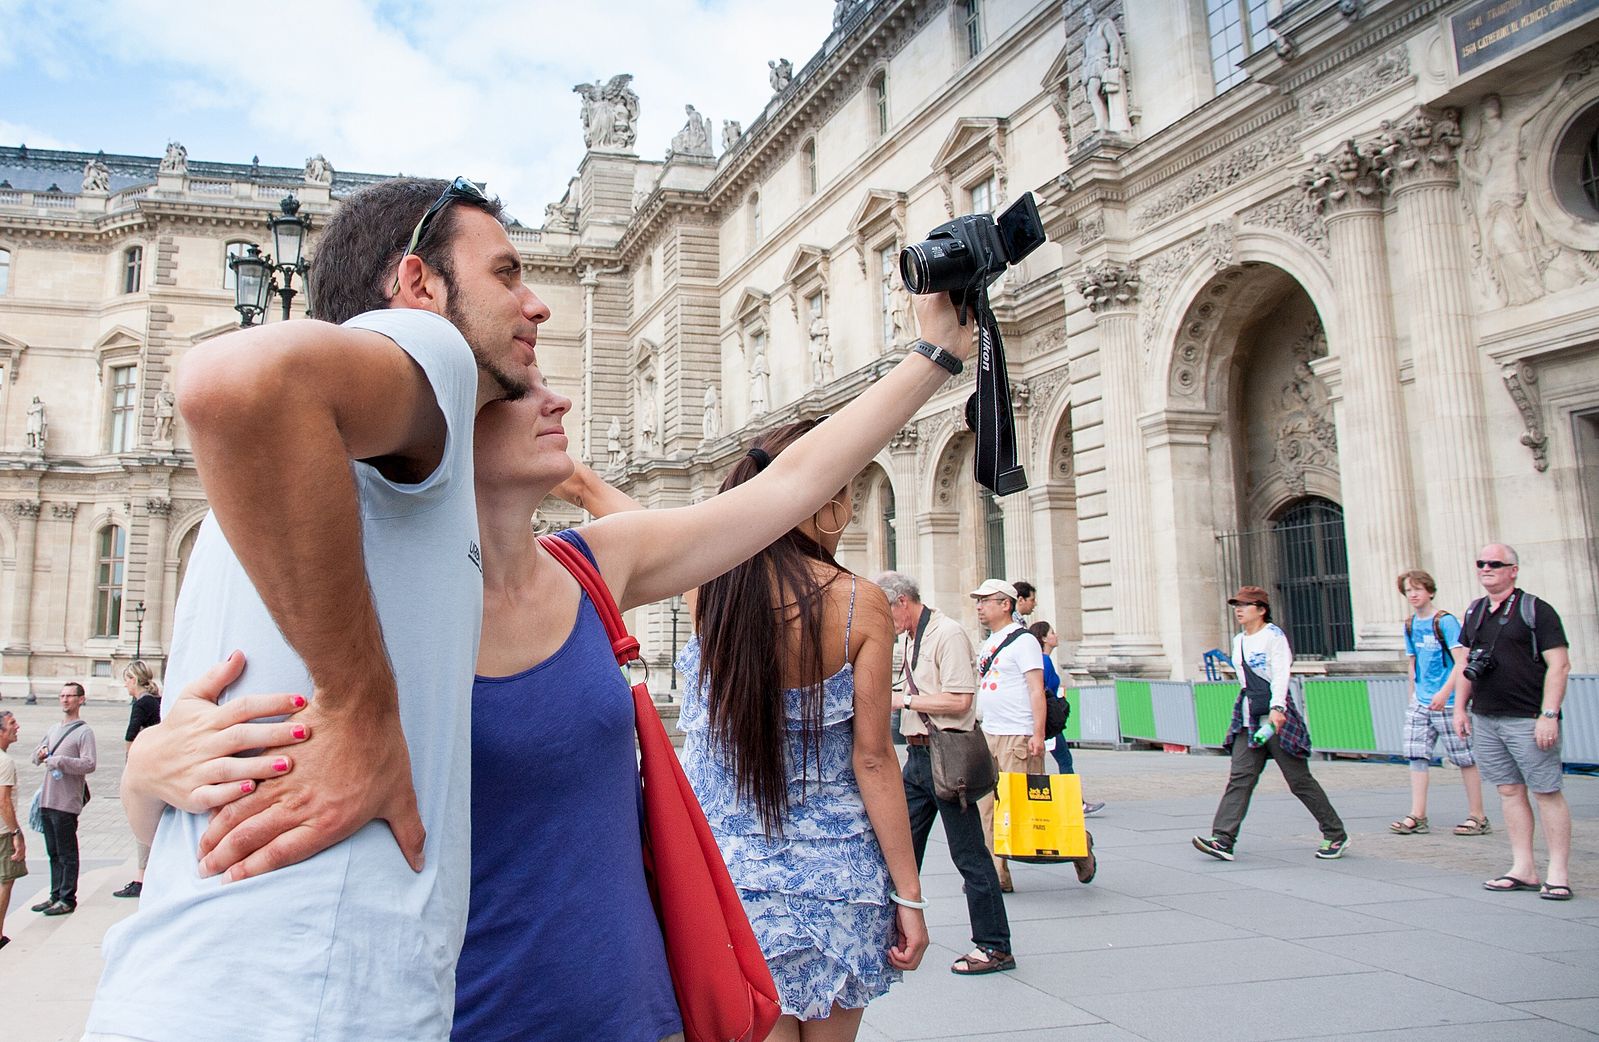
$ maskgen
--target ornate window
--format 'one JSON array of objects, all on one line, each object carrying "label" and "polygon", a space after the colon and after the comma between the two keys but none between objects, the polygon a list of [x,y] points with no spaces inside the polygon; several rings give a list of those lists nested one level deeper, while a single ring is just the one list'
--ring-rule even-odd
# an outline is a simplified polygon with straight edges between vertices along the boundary
[{"label": "ornate window", "polygon": [[958,6],[957,14],[966,59],[974,58],[980,54],[984,45],[981,5],[980,0],[963,0]]},{"label": "ornate window", "polygon": [[885,70],[876,74],[872,79],[870,84],[873,103],[876,132],[878,136],[886,135],[889,130],[889,119],[887,75]]},{"label": "ornate window", "polygon": [[120,633],[120,628],[125,558],[125,532],[120,526],[109,524],[98,532],[94,633],[98,637],[117,637]]},{"label": "ornate window", "polygon": [[819,188],[819,181],[817,163],[817,147],[815,139],[811,138],[802,147],[800,152],[803,183],[807,195],[812,196],[816,194]]},{"label": "ornate window", "polygon": [[1216,91],[1220,93],[1245,80],[1248,76],[1238,65],[1244,58],[1271,43],[1268,22],[1268,0],[1206,0],[1207,25]]},{"label": "ornate window", "polygon": [[11,260],[11,255],[8,250],[0,249],[0,295],[4,295],[8,291]]},{"label": "ornate window", "polygon": [[231,290],[236,288],[236,273],[230,262],[234,259],[245,256],[247,250],[250,244],[242,241],[237,241],[226,244],[223,267],[223,288]]},{"label": "ornate window", "polygon": [[133,365],[112,366],[109,371],[110,383],[108,435],[108,450],[113,453],[122,453],[132,451],[135,444],[137,413],[137,367]]},{"label": "ornate window", "polygon": [[980,493],[980,501],[982,506],[985,537],[986,563],[986,577],[994,577],[1003,578],[1006,574],[1006,558],[1004,518],[1003,508],[996,496],[985,490]]},{"label": "ornate window", "polygon": [[122,289],[123,293],[130,294],[139,292],[142,284],[142,274],[143,250],[142,246],[133,246],[124,251],[123,260],[123,268]]}]

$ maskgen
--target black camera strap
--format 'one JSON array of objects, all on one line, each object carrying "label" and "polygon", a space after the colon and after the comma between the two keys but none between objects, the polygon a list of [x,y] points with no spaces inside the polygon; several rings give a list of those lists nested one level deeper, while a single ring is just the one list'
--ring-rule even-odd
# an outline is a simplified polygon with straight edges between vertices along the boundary
[{"label": "black camera strap", "polygon": [[986,287],[968,295],[977,324],[978,356],[976,390],[967,403],[967,422],[976,434],[974,470],[977,482],[998,495],[1007,495],[1027,489],[1028,482],[1023,468],[1017,460],[1015,424],[1000,328],[989,302]]}]

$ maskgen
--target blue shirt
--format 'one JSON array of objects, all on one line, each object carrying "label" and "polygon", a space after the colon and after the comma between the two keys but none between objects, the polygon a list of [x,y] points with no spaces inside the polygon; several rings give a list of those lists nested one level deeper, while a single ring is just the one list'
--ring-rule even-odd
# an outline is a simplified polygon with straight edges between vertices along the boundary
[{"label": "blue shirt", "polygon": [[[632,693],[617,665],[604,626],[585,593],[573,629],[558,651],[532,668],[508,677],[477,677],[473,685],[471,887],[466,936],[458,967],[453,1038],[466,1042],[605,1040],[609,1042],[655,1042],[682,1029],[661,935],[643,872],[639,786]],[[569,530],[559,535],[593,558],[581,536]]]},{"label": "blue shirt", "polygon": [[[1413,616],[1407,623],[1405,630],[1406,653],[1413,658],[1413,673],[1417,702],[1429,704],[1448,679],[1454,665],[1452,653],[1440,648],[1431,617]],[[1451,615],[1444,613],[1439,616],[1439,626],[1448,648],[1460,647],[1461,623]],[[1453,707],[1454,696],[1452,691],[1445,707]]]}]

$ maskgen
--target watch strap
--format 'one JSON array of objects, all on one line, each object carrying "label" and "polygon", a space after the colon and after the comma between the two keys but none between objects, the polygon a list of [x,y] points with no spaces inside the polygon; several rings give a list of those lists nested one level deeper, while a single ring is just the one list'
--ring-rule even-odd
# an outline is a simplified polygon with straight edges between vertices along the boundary
[{"label": "watch strap", "polygon": [[961,360],[948,351],[939,346],[930,343],[922,339],[917,339],[912,346],[912,350],[928,358],[943,368],[953,376],[958,375],[963,371],[964,366]]}]

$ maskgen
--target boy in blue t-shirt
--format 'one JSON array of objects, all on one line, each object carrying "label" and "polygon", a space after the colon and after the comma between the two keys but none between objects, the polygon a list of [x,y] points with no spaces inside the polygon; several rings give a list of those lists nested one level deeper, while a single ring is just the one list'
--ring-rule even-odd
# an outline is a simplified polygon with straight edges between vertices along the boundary
[{"label": "boy in blue t-shirt", "polygon": [[1435,582],[1427,571],[1409,570],[1399,576],[1397,586],[1414,611],[1404,630],[1412,693],[1407,717],[1404,754],[1411,764],[1411,813],[1389,825],[1392,832],[1403,835],[1429,832],[1426,810],[1429,766],[1437,740],[1442,739],[1447,759],[1460,769],[1469,807],[1468,818],[1454,829],[1456,835],[1483,835],[1492,831],[1483,809],[1480,773],[1474,761],[1469,741],[1458,736],[1451,724],[1455,677],[1467,654],[1460,641],[1462,625],[1453,615],[1434,609]]}]

